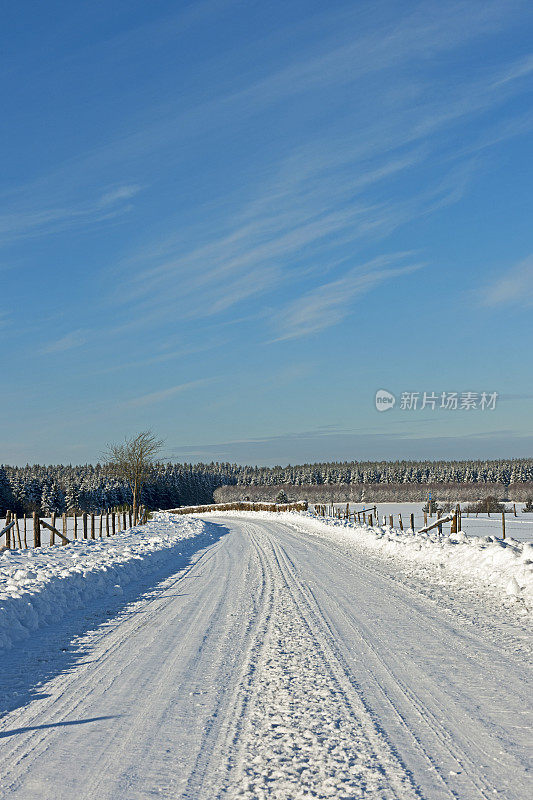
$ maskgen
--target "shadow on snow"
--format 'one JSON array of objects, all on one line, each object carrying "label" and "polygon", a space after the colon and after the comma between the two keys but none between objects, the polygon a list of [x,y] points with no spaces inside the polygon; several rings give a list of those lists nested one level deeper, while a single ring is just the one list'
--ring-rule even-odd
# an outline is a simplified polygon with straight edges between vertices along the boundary
[{"label": "shadow on snow", "polygon": [[[56,623],[49,624],[31,633],[29,637],[17,643],[13,649],[1,652],[2,672],[2,684],[0,688],[0,716],[46,696],[42,689],[42,685],[57,676],[71,671],[89,657],[89,652],[78,644],[77,640],[89,632],[102,628],[102,636],[109,632],[109,623],[111,619],[124,613],[129,605],[140,600],[152,601],[165,590],[159,585],[172,576],[185,577],[186,573],[198,560],[194,557],[209,552],[228,531],[223,525],[204,521],[205,533],[199,537],[194,537],[187,546],[187,540],[182,540],[168,550],[168,559],[161,563],[160,557],[155,567],[150,564],[150,556],[145,556],[145,572],[124,587],[121,595],[103,595],[95,600],[94,608],[82,607],[73,609],[70,614],[59,616]],[[0,738],[22,732],[22,729],[0,732]],[[79,724],[96,720],[86,719],[62,724]],[[133,610],[129,613],[141,613]]]}]

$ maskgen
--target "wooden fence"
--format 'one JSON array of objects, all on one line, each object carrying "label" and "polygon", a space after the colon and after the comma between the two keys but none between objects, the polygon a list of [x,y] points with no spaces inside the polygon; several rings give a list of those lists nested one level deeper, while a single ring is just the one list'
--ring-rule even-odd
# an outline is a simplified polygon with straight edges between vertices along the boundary
[{"label": "wooden fence", "polygon": [[[375,520],[376,526],[380,524],[377,506],[367,507],[360,510],[350,510],[348,502],[346,506],[322,505],[318,504],[314,506],[314,513],[318,516],[331,516],[338,519],[349,520],[353,518],[354,523],[373,525]],[[438,527],[439,536],[442,534],[442,526],[447,523],[451,523],[450,533],[456,533],[462,531],[462,511],[459,503],[454,510],[430,523],[429,518],[433,517],[431,512],[424,511],[424,526],[416,532],[423,533]],[[394,527],[394,514],[382,517],[384,527]],[[506,539],[506,524],[505,511],[501,511],[502,539]],[[398,526],[403,532],[404,526],[402,514],[398,513]],[[411,513],[409,530],[415,531],[414,513]],[[516,505],[514,503],[512,514],[517,517]]]},{"label": "wooden fence", "polygon": [[[367,506],[359,510],[355,509],[351,511],[348,503],[345,505],[337,507],[333,505],[328,506],[319,504],[314,506],[315,515],[320,516],[331,516],[335,518],[349,521],[353,519],[354,523],[372,525],[380,525],[394,527],[394,514],[382,515],[382,524],[380,520],[377,506]],[[454,515],[450,515],[444,518],[435,521],[435,523],[428,526],[428,513],[424,511],[424,527],[419,532],[430,530],[435,527],[438,527],[441,532],[443,523],[451,521]],[[398,526],[403,532],[404,528],[404,522],[401,513],[398,513]],[[415,525],[414,514],[411,512],[409,521],[411,530],[415,531]],[[461,530],[460,523],[460,507],[458,504],[456,513],[459,515],[459,527],[454,530]]]},{"label": "wooden fence", "polygon": [[[19,517],[15,513],[8,511],[6,515],[6,525],[0,532],[0,549],[18,549],[42,546],[41,533],[43,528],[50,532],[50,546],[56,545],[56,537],[62,545],[69,544],[72,540],[106,538],[133,527],[135,523],[133,509],[127,506],[108,509],[97,514],[82,512],[83,513],[63,514],[58,518],[53,512],[49,523],[36,512],[31,515],[25,514]],[[143,507],[139,507],[137,514],[137,525],[146,523],[148,519],[148,511]],[[68,538],[69,528],[72,528],[72,539]],[[5,544],[1,545],[1,539],[5,535]],[[59,518],[61,522],[61,531],[59,527]],[[74,526],[68,526],[70,521]]]},{"label": "wooden fence", "polygon": [[169,510],[168,513],[179,514],[198,514],[213,511],[227,511],[231,510],[244,511],[268,511],[273,512],[296,511],[307,511],[308,505],[306,501],[284,504],[268,503],[264,503],[245,501],[227,503],[182,507],[175,509]]},{"label": "wooden fence", "polygon": [[354,523],[365,524],[373,525],[374,521],[378,524],[378,512],[376,506],[364,507],[363,509],[351,511],[348,502],[346,505],[335,507],[335,505],[316,504],[314,507],[315,515],[324,517],[331,516],[338,519],[349,520],[353,518]]}]

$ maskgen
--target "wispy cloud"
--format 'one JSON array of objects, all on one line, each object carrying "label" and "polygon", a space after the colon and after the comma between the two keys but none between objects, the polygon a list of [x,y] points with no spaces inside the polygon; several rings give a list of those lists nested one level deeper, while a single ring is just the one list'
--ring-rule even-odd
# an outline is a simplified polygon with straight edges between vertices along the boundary
[{"label": "wispy cloud", "polygon": [[141,187],[137,185],[123,185],[115,188],[103,194],[98,203],[102,206],[108,206],[123,200],[129,200],[141,191]]},{"label": "wispy cloud", "polygon": [[286,432],[268,437],[261,436],[216,443],[206,443],[176,447],[171,450],[173,458],[188,461],[195,459],[206,461],[227,461],[255,465],[299,464],[329,461],[352,461],[355,453],[360,460],[397,459],[400,452],[405,459],[428,459],[501,458],[503,453],[510,457],[528,457],[533,446],[533,436],[514,429],[464,433],[435,431],[435,419],[430,426],[410,425],[403,420],[400,431],[370,429],[358,430],[346,430],[333,427],[297,432]]},{"label": "wispy cloud", "polygon": [[[460,201],[476,171],[475,152],[527,131],[529,124],[524,118],[479,138],[479,129],[471,137],[446,135],[444,148],[439,134],[522,91],[530,69],[529,59],[521,58],[458,83],[443,86],[438,96],[422,87],[384,99],[380,91],[380,102],[391,111],[383,125],[357,116],[349,136],[329,133],[319,138],[312,137],[272,166],[255,195],[240,203],[223,200],[219,209],[213,203],[207,221],[199,225],[189,237],[181,228],[179,236],[162,237],[124,261],[109,302],[134,306],[145,325],[177,313],[189,319],[222,314],[243,301],[335,269],[341,248],[349,243],[355,250],[368,241],[381,241],[399,226]],[[368,41],[331,46],[333,51],[303,59],[224,99],[226,103],[235,104],[238,119],[250,112],[250,98],[263,107],[272,101],[279,102],[293,91],[307,91],[314,82],[351,80],[368,70],[377,71],[424,56],[431,48],[451,49],[475,35],[496,29],[502,13],[502,3],[476,4],[481,16],[474,32],[466,25],[463,5],[451,3],[445,13],[435,4],[433,14],[419,13],[407,15],[401,26],[384,35],[368,34]],[[412,182],[410,191],[399,185],[402,176],[425,167],[432,171],[429,180]],[[360,56],[368,51],[370,66]]]},{"label": "wispy cloud", "polygon": [[125,202],[132,198],[140,191],[141,187],[133,185],[117,187],[102,194],[98,200],[90,202],[75,202],[70,206],[64,206],[37,208],[29,208],[20,202],[13,205],[11,211],[0,215],[0,245],[5,244],[22,237],[38,236],[65,231],[70,229],[102,222],[113,219],[126,212],[132,208]]},{"label": "wispy cloud", "polygon": [[511,304],[521,305],[527,307],[533,306],[533,255],[530,255],[510,269],[485,288],[482,294],[482,304],[489,307]]},{"label": "wispy cloud", "polygon": [[[72,224],[90,214],[75,198],[66,206],[47,208],[45,198],[69,187],[74,194],[90,177],[164,148],[167,157],[176,159],[180,152],[177,142],[214,128],[229,115],[239,122],[275,103],[290,102],[292,96],[328,91],[346,84],[356,84],[367,76],[396,70],[399,65],[406,67],[432,54],[449,51],[474,39],[493,33],[509,23],[515,3],[498,0],[492,2],[473,0],[469,2],[428,3],[388,20],[376,30],[373,4],[351,11],[345,8],[323,14],[324,31],[332,31],[322,37],[320,46],[296,46],[286,64],[228,93],[215,85],[212,98],[198,103],[195,93],[184,97],[178,113],[174,99],[146,108],[144,116],[149,122],[132,132],[121,130],[104,145],[72,158],[54,172],[20,188],[20,196],[42,197],[40,205],[20,210],[3,224],[9,228],[42,232],[61,221]],[[442,86],[441,110],[426,100],[421,86],[408,86],[406,96],[416,101],[408,111],[413,122],[419,121],[408,136],[412,140],[429,135],[438,128],[499,102],[520,89],[522,79],[531,73],[533,56],[522,56],[512,63],[505,65],[490,79],[489,75],[470,81],[461,81],[454,94]],[[156,37],[166,38],[226,7],[229,3],[204,2],[170,20],[158,19],[150,26],[132,30],[101,44],[109,54],[121,46],[140,46]],[[383,106],[397,103],[406,89],[393,80],[389,96],[381,83],[378,93]],[[103,198],[129,200],[138,190],[137,185],[110,191]],[[373,142],[374,136],[367,136],[369,126],[364,124],[366,141]],[[332,19],[339,19],[343,27],[330,24]],[[317,17],[309,20],[309,25],[316,24]],[[400,132],[395,128],[393,138]]]},{"label": "wispy cloud", "polygon": [[[400,64],[408,64],[447,51],[501,28],[508,18],[512,3],[503,1],[483,2],[473,0],[468,5],[460,2],[441,3],[429,2],[405,12],[400,19],[387,20],[377,29],[365,30],[366,14],[357,8],[350,19],[345,18],[344,25],[345,35],[340,42],[338,29],[330,41],[326,36],[321,51],[302,55],[291,63],[234,95],[231,99],[256,100],[262,104],[278,102],[293,95],[355,83],[372,73],[394,69]],[[354,27],[363,31],[354,35]]]},{"label": "wispy cloud", "polygon": [[46,354],[54,354],[64,352],[83,345],[88,341],[90,335],[88,331],[82,329],[78,329],[70,332],[60,338],[50,342],[41,348],[41,353]]},{"label": "wispy cloud", "polygon": [[[217,314],[253,296],[272,291],[284,281],[292,280],[319,269],[322,274],[328,262],[335,263],[335,249],[348,242],[387,234],[395,224],[393,209],[354,202],[346,207],[344,194],[357,195],[360,176],[342,191],[338,186],[336,199],[320,193],[315,197],[309,197],[307,189],[298,185],[285,189],[285,196],[281,198],[279,187],[274,187],[270,195],[264,194],[256,208],[245,208],[237,217],[230,233],[212,235],[210,241],[193,250],[172,252],[171,257],[162,259],[158,265],[132,273],[131,264],[125,265],[125,273],[112,297],[113,302],[135,303],[139,314],[147,316],[180,313],[190,318]],[[366,188],[380,179],[383,174],[382,168],[373,177],[367,176]]]},{"label": "wispy cloud", "polygon": [[401,264],[409,254],[397,253],[379,257],[361,265],[352,268],[340,278],[317,287],[287,306],[277,319],[280,334],[276,341],[297,338],[316,333],[341,321],[353,310],[354,300],[386,281],[400,276],[410,274],[424,266],[422,263]]},{"label": "wispy cloud", "polygon": [[180,384],[169,388],[148,393],[126,401],[122,403],[122,408],[136,408],[151,405],[155,403],[161,402],[184,392],[192,390],[206,385],[213,382],[215,378],[205,378]]},{"label": "wispy cloud", "polygon": [[98,371],[99,375],[122,370],[130,370],[162,363],[173,360],[177,360],[192,355],[196,355],[212,348],[223,346],[227,340],[220,338],[216,342],[212,342],[203,345],[184,347],[168,352],[162,352],[148,358],[140,359],[133,361],[122,361],[119,363]]},{"label": "wispy cloud", "polygon": [[511,65],[506,70],[494,83],[494,86],[501,86],[518,80],[522,78],[530,76],[533,72],[533,53],[517,60]]},{"label": "wispy cloud", "polygon": [[[471,181],[472,153],[527,130],[525,119],[492,135],[466,134],[460,125],[522,92],[533,68],[533,57],[524,55],[495,66],[466,70],[458,80],[432,80],[435,58],[512,24],[513,0],[474,0],[470,3],[452,2],[430,2],[384,15],[383,25],[376,25],[374,3],[322,12],[324,36],[306,38],[248,78],[246,70],[240,70],[234,83],[218,84],[214,68],[211,90],[202,96],[185,90],[177,112],[175,97],[144,107],[145,125],[113,131],[107,144],[74,158],[40,180],[35,208],[19,208],[0,220],[0,234],[7,239],[65,229],[120,217],[130,209],[130,202],[140,191],[145,179],[135,172],[135,182],[124,182],[124,165],[146,163],[170,169],[184,158],[181,144],[220,128],[247,126],[253,115],[271,113],[274,106],[288,105],[307,97],[316,98],[313,122],[296,146],[282,143],[270,159],[253,168],[245,190],[224,191],[224,196],[199,203],[192,224],[183,225],[182,207],[158,223],[159,237],[135,240],[135,254],[124,259],[110,282],[107,264],[105,279],[108,303],[139,327],[207,317],[219,318],[249,301],[289,287],[297,294],[305,281],[341,273],[355,296],[371,286],[370,274],[356,282],[342,249],[349,245],[356,260],[361,247],[381,242],[400,226],[460,200]],[[67,185],[71,195],[93,175],[107,175],[104,184],[92,189],[92,203],[74,201],[49,208],[43,200],[54,186],[60,194]],[[349,86],[355,100],[338,109],[330,121],[320,110],[322,100]],[[145,40],[141,29],[125,33],[124,46]],[[153,34],[166,38],[166,24],[157,23]],[[34,185],[20,188],[22,197],[35,196]],[[212,4],[201,5],[200,19],[208,18]],[[317,16],[299,26],[317,26]],[[338,309],[329,318],[343,319]],[[177,28],[190,22],[177,19]],[[420,181],[420,169],[428,170]]]}]

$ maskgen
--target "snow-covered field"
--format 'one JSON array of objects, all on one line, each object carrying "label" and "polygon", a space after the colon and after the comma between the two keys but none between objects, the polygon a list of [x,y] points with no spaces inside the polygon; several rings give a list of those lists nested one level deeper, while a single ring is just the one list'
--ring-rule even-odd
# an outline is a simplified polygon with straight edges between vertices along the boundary
[{"label": "snow-covered field", "polygon": [[27,800],[75,799],[134,800],[161,797],[195,800],[309,800],[313,798],[403,800],[408,798],[521,800],[530,797],[531,646],[529,605],[533,546],[517,542],[504,543],[459,536],[439,543],[431,537],[351,526],[302,514],[226,513],[194,518],[160,514],[153,523],[106,540],[3,554],[0,558],[0,616],[8,649],[1,648],[0,797]]},{"label": "snow-covered field", "polygon": [[[408,528],[410,524],[410,513],[415,514],[415,524],[416,530],[422,528],[424,524],[423,503],[377,503],[380,524],[385,514],[388,523],[389,515],[393,515],[394,526],[399,527],[399,514],[401,514],[404,528]],[[477,537],[490,535],[500,537],[502,533],[502,525],[501,514],[493,513],[489,515],[480,513],[477,518],[474,514],[467,515],[463,510],[462,520],[463,531],[468,535]],[[533,513],[521,513],[525,503],[516,503],[517,516],[511,513],[506,515],[506,536],[511,537],[516,540],[533,542]],[[350,511],[372,507],[374,502],[369,501],[365,504],[361,503],[350,504]],[[346,504],[335,504],[335,508],[346,509]],[[507,507],[512,508],[513,503],[503,503]],[[466,504],[460,504],[464,510]]]}]

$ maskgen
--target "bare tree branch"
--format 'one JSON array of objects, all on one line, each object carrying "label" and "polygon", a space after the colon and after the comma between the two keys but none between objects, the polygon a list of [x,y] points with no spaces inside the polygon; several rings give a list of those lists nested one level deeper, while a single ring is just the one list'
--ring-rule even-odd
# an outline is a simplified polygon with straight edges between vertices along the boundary
[{"label": "bare tree branch", "polygon": [[144,431],[120,444],[109,444],[104,454],[103,465],[109,474],[128,483],[132,494],[133,505],[134,525],[137,521],[139,499],[143,486],[152,475],[156,463],[155,457],[165,443],[156,437],[153,431]]}]

